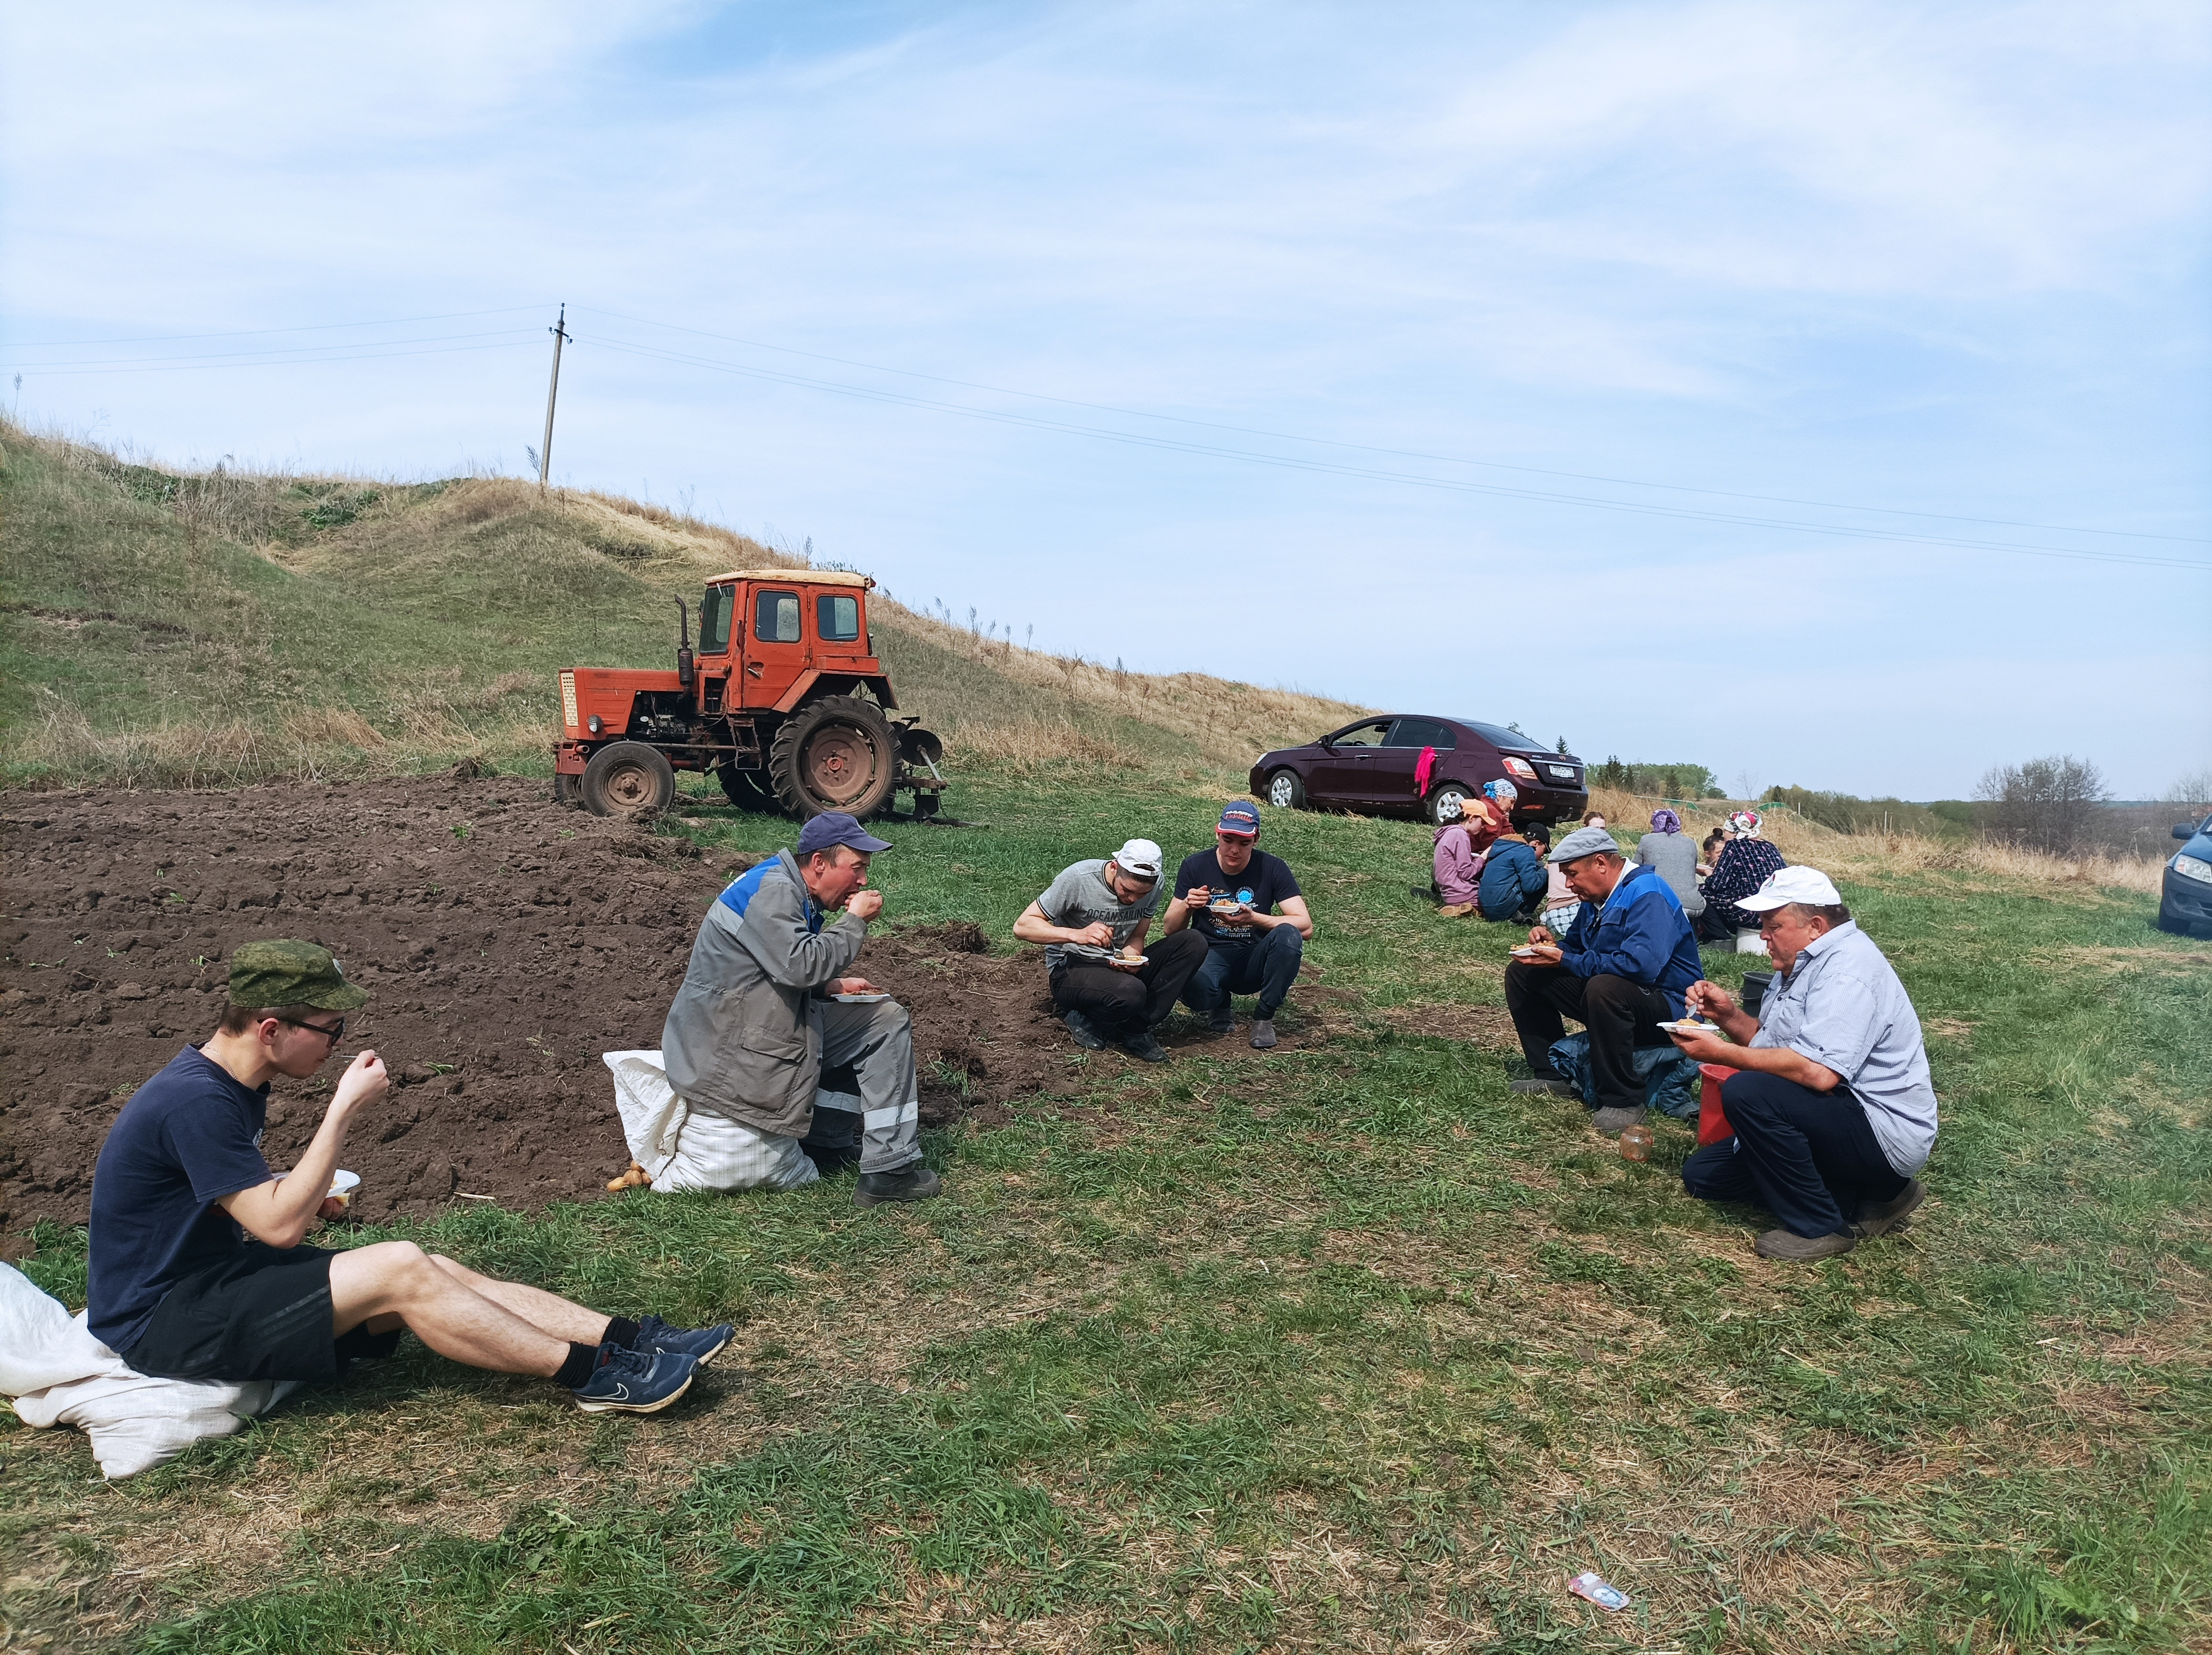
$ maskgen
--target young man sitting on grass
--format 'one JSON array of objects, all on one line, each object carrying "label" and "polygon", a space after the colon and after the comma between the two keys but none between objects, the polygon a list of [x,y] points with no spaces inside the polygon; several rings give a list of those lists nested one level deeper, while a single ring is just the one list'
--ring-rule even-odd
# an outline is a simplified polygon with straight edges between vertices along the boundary
[{"label": "young man sitting on grass", "polygon": [[404,1326],[438,1353],[473,1367],[554,1378],[587,1411],[654,1412],[673,1402],[733,1334],[729,1324],[698,1330],[607,1317],[522,1284],[492,1281],[403,1240],[337,1251],[301,1244],[312,1220],[322,1214],[349,1128],[389,1089],[384,1065],[374,1051],[363,1051],[341,1077],[315,1138],[289,1174],[273,1174],[260,1152],[270,1081],[276,1074],[305,1080],[326,1064],[365,993],[345,981],[330,952],[310,942],[273,940],[243,944],[231,958],[228,1010],[204,1046],[186,1049],[130,1098],[110,1131],[96,1161],[89,1229],[88,1329],[140,1373],[199,1382],[336,1378],[354,1358],[390,1355]]},{"label": "young man sitting on grass", "polygon": [[1226,803],[1217,824],[1216,847],[1183,859],[1163,927],[1163,937],[1172,937],[1189,926],[1207,938],[1207,952],[1182,993],[1185,1003],[1207,1015],[1212,1033],[1221,1036],[1233,1031],[1232,995],[1248,993],[1257,996],[1249,1042],[1253,1049],[1269,1050],[1279,1043],[1273,1020],[1297,977],[1314,923],[1297,879],[1283,860],[1255,849],[1261,826],[1257,806],[1246,799]]},{"label": "young man sitting on grass", "polygon": [[1777,873],[1737,905],[1757,915],[1777,974],[1755,1017],[1741,1010],[1724,989],[1701,979],[1686,991],[1689,1010],[1717,1024],[1730,1041],[1676,1031],[1674,1044],[1694,1060],[1739,1070],[1722,1086],[1723,1108],[1735,1135],[1695,1151],[1682,1167],[1686,1189],[1703,1199],[1761,1203],[1781,1224],[1757,1238],[1755,1251],[1769,1259],[1813,1260],[1837,1255],[1898,1226],[1925,1198],[1917,1175],[1929,1159],[1937,1128],[1937,1109],[1917,1016],[1890,962],[1856,925],[1826,874],[1796,866]]},{"label": "young man sitting on grass", "polygon": [[1078,862],[1065,869],[1016,921],[1012,932],[1019,941],[1044,945],[1050,992],[1073,1039],[1085,1049],[1101,1050],[1109,1042],[1145,1062],[1165,1062],[1169,1055],[1152,1031],[1169,1013],[1208,952],[1207,939],[1193,928],[1163,937],[1147,951],[1145,943],[1158,903],[1164,853],[1153,841],[1133,837],[1109,858]]}]

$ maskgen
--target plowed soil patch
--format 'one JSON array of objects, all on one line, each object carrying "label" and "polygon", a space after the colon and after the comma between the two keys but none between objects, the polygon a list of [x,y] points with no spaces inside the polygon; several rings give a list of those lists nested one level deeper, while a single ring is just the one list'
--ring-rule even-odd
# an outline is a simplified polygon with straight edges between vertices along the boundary
[{"label": "plowed soil patch", "polygon": [[[400,1084],[352,1130],[343,1163],[362,1174],[362,1216],[425,1215],[469,1194],[520,1209],[592,1195],[627,1161],[602,1052],[655,1046],[702,910],[733,870],[684,843],[552,805],[540,782],[440,778],[399,782],[286,785],[220,793],[65,793],[0,794],[0,1232],[19,1232],[38,1220],[83,1222],[98,1147],[127,1094],[220,1018],[230,949],[258,936],[300,936],[327,945],[374,999],[351,1019],[342,1055],[374,1046]],[[913,1012],[926,1120],[938,1125],[969,1110],[979,1127],[1003,1118],[1010,1098],[1074,1090],[1072,1048],[1051,1013],[1036,951],[994,955],[976,928],[956,925],[872,935],[859,964]],[[313,1137],[336,1065],[313,1081],[275,1084],[264,1152],[281,1170]],[[1285,1049],[1317,1038],[1334,1020],[1303,985],[1292,1001],[1315,1013],[1285,1031]],[[1210,1056],[1251,1056],[1242,1037],[1207,1044]]]}]

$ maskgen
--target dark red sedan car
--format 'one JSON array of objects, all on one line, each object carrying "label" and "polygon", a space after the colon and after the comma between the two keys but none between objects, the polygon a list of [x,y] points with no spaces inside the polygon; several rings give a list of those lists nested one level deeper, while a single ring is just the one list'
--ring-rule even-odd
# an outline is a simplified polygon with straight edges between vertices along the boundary
[{"label": "dark red sedan car", "polygon": [[[1303,746],[1265,753],[1252,768],[1249,784],[1255,794],[1279,808],[1334,808],[1374,813],[1419,811],[1434,823],[1445,802],[1479,794],[1483,783],[1498,778],[1512,781],[1519,794],[1513,814],[1516,822],[1554,822],[1583,815],[1589,808],[1583,765],[1578,758],[1547,751],[1541,744],[1508,728],[1471,719],[1397,715],[1365,718]],[[1415,787],[1421,753],[1432,747],[1436,755],[1424,788]]]}]

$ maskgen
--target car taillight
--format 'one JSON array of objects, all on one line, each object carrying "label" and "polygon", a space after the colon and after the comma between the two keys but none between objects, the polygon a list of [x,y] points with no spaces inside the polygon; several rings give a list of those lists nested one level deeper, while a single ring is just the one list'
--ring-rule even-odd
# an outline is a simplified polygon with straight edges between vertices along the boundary
[{"label": "car taillight", "polygon": [[1503,758],[1504,767],[1508,774],[1518,780],[1532,782],[1538,781],[1537,774],[1533,765],[1520,758],[1508,756]]},{"label": "car taillight", "polygon": [[574,676],[573,672],[563,671],[559,676],[564,723],[568,727],[574,728],[580,723]]}]

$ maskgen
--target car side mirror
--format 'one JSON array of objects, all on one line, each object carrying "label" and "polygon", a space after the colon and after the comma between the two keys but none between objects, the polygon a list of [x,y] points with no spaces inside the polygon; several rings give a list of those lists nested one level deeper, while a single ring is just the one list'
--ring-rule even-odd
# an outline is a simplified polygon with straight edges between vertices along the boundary
[{"label": "car side mirror", "polygon": [[2195,824],[2189,823],[2181,823],[2174,825],[2172,830],[2172,837],[2177,840],[2187,840],[2195,837],[2197,831]]}]

